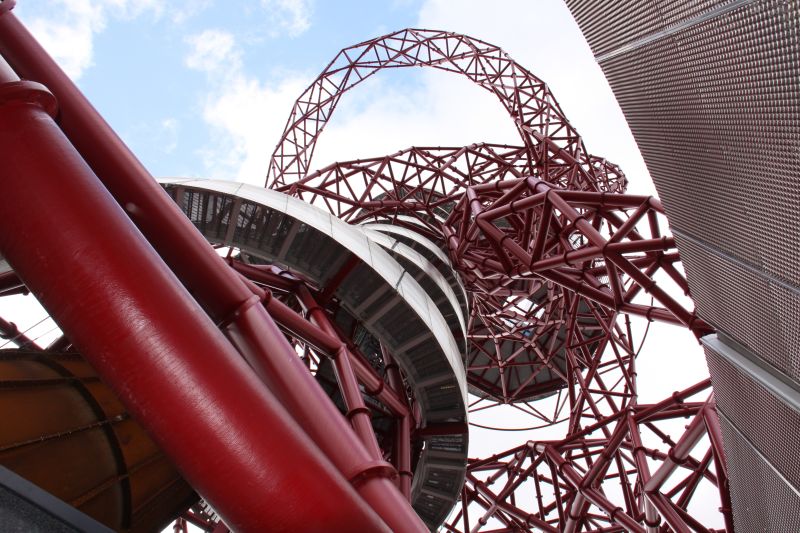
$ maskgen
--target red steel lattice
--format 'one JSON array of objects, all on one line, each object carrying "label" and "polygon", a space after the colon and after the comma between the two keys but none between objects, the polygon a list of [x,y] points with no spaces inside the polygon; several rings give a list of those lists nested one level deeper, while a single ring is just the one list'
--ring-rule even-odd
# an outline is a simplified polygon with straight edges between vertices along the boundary
[{"label": "red steel lattice", "polygon": [[[717,488],[725,530],[732,530],[726,472],[713,396],[697,397],[711,386],[707,380],[654,404],[639,404],[636,380],[636,352],[628,314],[680,325],[701,336],[713,330],[673,295],[689,292],[673,237],[669,236],[660,202],[652,197],[623,194],[627,181],[617,166],[588,154],[544,83],[512,61],[498,48],[462,35],[424,30],[404,30],[343,50],[296,103],[271,163],[268,181],[272,187],[325,208],[348,223],[389,223],[410,228],[441,245],[464,283],[471,301],[466,364],[472,393],[502,403],[522,403],[541,426],[567,421],[565,438],[527,443],[491,457],[470,460],[459,509],[444,526],[448,531],[516,531],[534,528],[546,531],[711,531],[694,514],[701,481]],[[451,148],[415,147],[382,157],[336,163],[309,174],[314,147],[342,94],[379,70],[413,65],[426,66],[459,73],[495,94],[513,118],[523,141],[519,147],[483,144]],[[535,399],[557,393],[555,413],[543,414],[536,407]]]},{"label": "red steel lattice", "polygon": [[[712,330],[672,294],[688,291],[673,239],[667,233],[660,203],[654,198],[624,194],[627,181],[617,166],[589,154],[546,86],[495,46],[458,34],[426,30],[404,30],[343,50],[297,102],[269,167],[270,186],[326,208],[349,223],[381,222],[408,227],[441,246],[469,293],[466,365],[476,410],[481,403],[513,404],[537,419],[533,425],[564,427],[564,437],[527,442],[487,458],[469,460],[460,502],[443,527],[451,531],[712,531],[695,511],[706,487],[717,487],[725,531],[732,531],[725,464],[713,398],[706,380],[655,403],[640,404],[636,378],[636,345],[629,316],[682,325],[700,336]],[[0,3],[1,148],[15,157],[0,211],[4,229],[22,219],[22,230],[0,232],[2,252],[17,273],[4,279],[0,294],[12,294],[24,285],[36,294],[76,346],[182,472],[234,529],[257,530],[267,522],[277,528],[327,527],[418,532],[425,527],[410,506],[413,448],[414,403],[388,350],[381,351],[384,376],[366,362],[348,335],[339,331],[324,310],[331,294],[272,268],[222,260],[166,196],[75,87],[9,13],[13,1]],[[340,163],[309,174],[315,143],[343,93],[383,68],[426,66],[460,74],[497,96],[520,132],[521,146],[476,145],[453,148],[412,148],[387,157]],[[175,530],[186,531],[189,522],[207,529],[227,530],[202,509],[194,508],[178,519]],[[0,331],[21,346],[37,347],[11,324],[0,320]],[[37,201],[46,207],[38,218],[27,217],[24,211]],[[325,390],[323,365],[330,365],[337,379]],[[75,262],[75,247],[91,251],[92,261]],[[537,400],[555,397],[553,413],[544,412]],[[296,511],[311,498],[315,508],[306,516]],[[376,422],[376,405],[386,410],[382,428]],[[114,246],[123,246],[132,259],[119,257]],[[69,240],[53,234],[52,227],[60,227]]]},{"label": "red steel lattice", "polygon": [[524,153],[531,175],[535,166],[550,181],[567,183],[573,188],[621,191],[625,186],[624,177],[617,166],[587,153],[580,137],[566,119],[546,84],[511,59],[500,48],[470,37],[449,32],[414,29],[406,29],[342,50],[297,101],[292,109],[285,131],[274,152],[269,171],[268,186],[279,187],[307,175],[317,140],[342,95],[381,69],[424,66],[461,74],[496,96],[513,119],[526,148]]}]

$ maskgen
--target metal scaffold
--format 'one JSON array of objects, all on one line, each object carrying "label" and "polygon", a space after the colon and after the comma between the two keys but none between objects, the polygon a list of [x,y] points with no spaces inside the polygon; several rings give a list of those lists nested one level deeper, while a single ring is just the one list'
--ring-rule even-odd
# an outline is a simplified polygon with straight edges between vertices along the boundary
[{"label": "metal scaffold", "polygon": [[[174,531],[281,530],[382,531],[733,532],[726,464],[715,403],[708,378],[655,402],[640,402],[636,360],[645,343],[631,319],[682,326],[700,338],[714,330],[694,313],[678,252],[659,199],[626,193],[627,180],[619,167],[589,152],[545,84],[494,46],[461,34],[418,29],[403,30],[342,50],[296,102],[269,166],[266,189],[230,182],[178,179],[155,180],[11,12],[13,1],[0,1],[0,177],[0,297],[33,293],[64,334],[46,347],[1,319],[0,333],[13,344],[0,351],[0,462],[115,530],[146,531],[173,523]],[[496,96],[516,126],[521,141],[516,147],[483,142],[461,147],[411,147],[387,156],[339,162],[312,172],[311,161],[317,141],[343,95],[382,69],[422,66],[459,74]],[[554,429],[560,436],[527,441],[487,457],[472,457],[468,448],[470,413],[492,408],[524,411],[532,428]],[[72,449],[62,469],[43,459]],[[697,515],[698,504],[707,507],[709,490],[719,511]],[[88,445],[103,461],[87,462],[80,448]]]}]

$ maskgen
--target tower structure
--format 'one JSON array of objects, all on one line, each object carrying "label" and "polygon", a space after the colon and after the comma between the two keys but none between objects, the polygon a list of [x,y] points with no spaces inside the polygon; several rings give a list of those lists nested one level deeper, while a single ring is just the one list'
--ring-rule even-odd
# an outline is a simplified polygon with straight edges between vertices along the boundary
[{"label": "tower structure", "polygon": [[[5,171],[10,192],[2,201],[0,225],[8,229],[24,205],[45,201],[46,217],[0,233],[4,293],[32,290],[66,334],[51,346],[41,347],[5,322],[0,325],[19,348],[4,355],[7,383],[34,385],[53,379],[80,397],[90,418],[32,431],[19,422],[0,451],[20,469],[39,462],[35,438],[66,447],[75,435],[106,431],[98,446],[114,458],[95,484],[60,497],[92,514],[90,503],[102,493],[120,503],[118,517],[101,517],[115,529],[146,529],[183,511],[176,528],[192,522],[210,530],[317,527],[407,531],[441,527],[449,531],[733,531],[723,437],[708,379],[650,404],[640,402],[635,361],[640,346],[629,316],[680,325],[706,340],[715,329],[676,295],[690,291],[659,200],[625,193],[627,180],[618,166],[589,153],[545,84],[493,45],[462,35],[433,30],[403,30],[342,50],[296,103],[271,162],[266,190],[228,182],[169,179],[158,185],[10,13],[11,1],[0,2],[0,51],[3,56],[0,143],[17,161]],[[390,155],[338,163],[312,172],[311,159],[316,141],[342,96],[381,69],[423,66],[460,74],[498,97],[520,132],[517,147],[483,142],[463,147],[412,147]],[[468,455],[469,409],[489,404],[513,405],[529,413],[534,425],[562,428],[558,437],[525,442],[482,459]],[[143,459],[131,442],[164,460],[158,475],[136,478],[157,459]],[[62,491],[70,477],[46,469],[40,476]],[[32,393],[45,409],[60,398],[47,389]],[[195,490],[223,520],[194,506]],[[46,229],[58,220],[69,239],[54,239]],[[120,262],[111,248],[123,245],[130,257]],[[119,423],[133,418],[136,423],[120,434]],[[99,399],[119,397],[119,408]]]}]

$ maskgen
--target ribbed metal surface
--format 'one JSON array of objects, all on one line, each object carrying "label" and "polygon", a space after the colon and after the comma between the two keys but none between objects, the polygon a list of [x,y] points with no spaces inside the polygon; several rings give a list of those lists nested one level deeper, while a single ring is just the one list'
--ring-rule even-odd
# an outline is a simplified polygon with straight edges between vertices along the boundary
[{"label": "ribbed metal surface", "polygon": [[[800,2],[781,0],[677,0],[646,2],[599,0],[567,0],[622,108],[661,197],[675,235],[699,315],[764,361],[796,381],[800,380],[800,129]],[[797,486],[799,477],[797,434],[800,422],[796,412],[709,350],[708,359],[724,429],[737,531],[800,531],[797,492],[761,458],[760,453]]]},{"label": "ribbed metal surface", "polygon": [[754,449],[743,435],[734,428],[723,415],[720,419],[731,481],[731,497],[736,531],[772,533],[800,531],[800,495],[775,472]]},{"label": "ribbed metal surface", "polygon": [[800,222],[800,177],[796,171],[800,165],[800,15],[795,2],[774,1],[751,4],[604,62],[602,66],[624,111],[664,202],[672,225],[698,238],[714,244],[773,275],[798,283],[800,240],[796,232],[779,232],[780,227],[797,227]]},{"label": "ribbed metal surface", "polygon": [[[785,436],[800,434],[800,414],[782,402],[762,386],[754,381],[712,349],[706,347],[706,355],[712,378],[718,410],[743,433],[748,436],[751,442],[787,480],[796,487],[800,487],[800,463],[797,459],[796,439]],[[747,486],[747,479],[732,479],[733,484]],[[766,501],[760,505],[769,506]]]},{"label": "ribbed metal surface", "polygon": [[[800,286],[800,122],[800,8],[796,2],[771,0],[749,3],[603,61],[602,66],[619,101],[658,188],[679,241],[681,253],[700,315],[795,379],[800,378],[800,332],[797,325],[800,314],[800,300],[790,288]],[[685,2],[682,12],[664,8],[663,3],[591,3],[571,1],[570,5],[597,55],[609,55],[642,35],[609,38],[610,29],[640,25],[643,14],[659,7],[666,14],[659,25],[651,12],[647,29],[650,34],[669,29],[679,12],[684,20],[731,3]]]},{"label": "ribbed metal surface", "polygon": [[734,0],[721,1],[717,0],[660,0],[643,2],[638,0],[573,0],[567,2],[574,16],[581,24],[581,28],[596,55],[601,56],[625,44],[632,42],[670,27],[683,20],[700,15],[718,5],[730,3]]},{"label": "ribbed metal surface", "polygon": [[687,266],[687,274],[691,282],[695,301],[700,315],[779,370],[796,380],[800,380],[800,296],[800,290],[786,283],[765,277],[757,270],[743,263],[721,255],[718,250],[677,234],[678,248],[683,256],[692,258],[691,266]]}]

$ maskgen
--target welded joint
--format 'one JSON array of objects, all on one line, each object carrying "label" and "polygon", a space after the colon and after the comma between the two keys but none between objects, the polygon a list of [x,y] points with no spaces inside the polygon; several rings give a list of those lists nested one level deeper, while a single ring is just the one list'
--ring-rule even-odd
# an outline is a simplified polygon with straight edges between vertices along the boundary
[{"label": "welded joint", "polygon": [[651,528],[656,528],[660,527],[661,523],[661,518],[658,514],[657,516],[656,514],[655,521],[650,521],[647,519],[646,512],[645,515],[643,519],[644,524],[648,527]]},{"label": "welded joint", "polygon": [[393,480],[398,476],[397,470],[387,462],[382,460],[375,460],[365,464],[354,474],[347,478],[351,485],[356,488],[373,478],[383,478]]},{"label": "welded joint", "polygon": [[367,388],[365,384],[366,389],[369,394],[373,396],[377,396],[381,394],[384,390],[386,388],[385,386],[385,382],[382,380],[380,380],[378,386],[374,389]]},{"label": "welded joint", "polygon": [[359,406],[348,410],[345,415],[348,420],[352,422],[357,415],[364,414],[371,418],[371,410],[365,406]]},{"label": "welded joint", "polygon": [[0,0],[0,16],[1,16],[5,13],[10,11],[14,8],[16,4],[16,0]]},{"label": "welded joint", "polygon": [[272,297],[272,292],[267,289],[260,296],[255,294],[247,298],[233,311],[217,322],[217,325],[221,330],[236,322],[241,317],[251,308],[259,304],[268,305]]},{"label": "welded joint", "polygon": [[55,96],[43,85],[39,83],[26,80],[3,83],[0,87],[0,107],[8,105],[23,103],[38,106],[47,113],[50,117],[55,118],[58,110],[58,105]]}]

